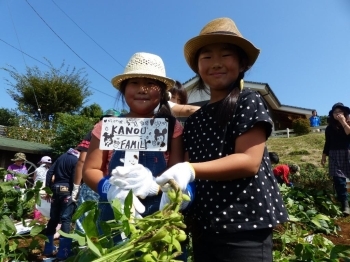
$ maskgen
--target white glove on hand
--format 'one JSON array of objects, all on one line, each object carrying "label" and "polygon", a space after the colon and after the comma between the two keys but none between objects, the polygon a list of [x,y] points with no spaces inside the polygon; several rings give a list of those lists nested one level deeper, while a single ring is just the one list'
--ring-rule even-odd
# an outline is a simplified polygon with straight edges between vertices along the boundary
[{"label": "white glove on hand", "polygon": [[[124,206],[125,200],[129,192],[129,190],[122,189],[114,185],[111,185],[107,193],[107,197],[108,201],[111,201],[115,199],[118,199],[121,203],[122,211],[124,208]],[[142,218],[141,214],[145,212],[145,207],[135,195],[133,195],[133,207],[131,211],[134,215],[135,218]]]},{"label": "white glove on hand", "polygon": [[[157,176],[156,181],[161,187],[166,184],[169,180],[174,179],[178,185],[180,189],[184,192],[186,189],[187,185],[195,179],[195,172],[192,166],[189,162],[182,162],[184,163],[179,163],[173,166],[164,172],[158,177]],[[163,187],[162,190],[163,192]]]},{"label": "white glove on hand", "polygon": [[72,201],[77,202],[78,198],[79,191],[80,189],[80,185],[73,184],[72,197]]},{"label": "white glove on hand", "polygon": [[114,169],[111,173],[112,175],[110,179],[110,183],[128,191],[131,190],[133,191],[134,195],[141,197],[143,199],[149,196],[157,195],[159,191],[159,185],[155,181],[151,171],[147,168],[140,164],[132,166],[123,166],[125,167],[120,166]]}]

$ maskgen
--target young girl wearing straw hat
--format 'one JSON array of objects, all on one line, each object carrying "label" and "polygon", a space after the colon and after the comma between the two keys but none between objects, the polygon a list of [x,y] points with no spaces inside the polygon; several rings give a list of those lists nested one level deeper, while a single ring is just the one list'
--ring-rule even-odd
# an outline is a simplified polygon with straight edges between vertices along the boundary
[{"label": "young girl wearing straw hat", "polygon": [[[161,194],[160,188],[153,177],[157,176],[169,167],[175,164],[183,161],[182,133],[183,129],[180,123],[172,116],[168,103],[168,90],[174,86],[175,81],[165,76],[165,68],[162,59],[157,55],[146,53],[137,53],[132,56],[125,69],[123,74],[118,75],[112,79],[113,86],[121,92],[126,103],[130,107],[130,112],[123,116],[130,118],[149,118],[166,117],[169,119],[168,152],[154,152],[148,151],[140,152],[139,160],[139,164],[132,167],[124,167],[123,159],[125,158],[125,151],[103,151],[99,149],[102,122],[98,123],[92,131],[92,137],[86,158],[83,170],[83,179],[86,184],[100,194],[100,204],[101,214],[100,219],[106,221],[114,218],[112,210],[109,203],[106,203],[107,199],[119,198],[123,202],[126,195],[131,188],[136,197],[133,202],[135,209],[135,215],[140,215],[145,216],[151,214],[159,209]],[[139,174],[137,183],[131,183],[127,186],[122,187],[120,180],[126,179],[129,173],[132,178]],[[113,169],[113,177],[119,186],[114,185],[110,186],[109,179]],[[155,114],[154,111],[159,104],[159,109]],[[124,174],[118,177],[119,172]]]},{"label": "young girl wearing straw hat", "polygon": [[210,101],[187,119],[184,131],[185,162],[173,166],[155,180],[162,186],[170,179],[175,179],[183,191],[190,182],[195,181],[195,196],[188,215],[191,220],[189,225],[192,237],[194,261],[260,261],[272,261],[272,234],[274,226],[288,220],[288,215],[271,168],[265,143],[272,130],[272,122],[266,105],[259,93],[247,88],[243,89],[245,72],[253,65],[259,54],[259,49],[243,37],[233,21],[228,18],[218,18],[205,25],[198,36],[191,39],[185,44],[184,52],[187,63],[200,79],[198,88],[210,88]]}]

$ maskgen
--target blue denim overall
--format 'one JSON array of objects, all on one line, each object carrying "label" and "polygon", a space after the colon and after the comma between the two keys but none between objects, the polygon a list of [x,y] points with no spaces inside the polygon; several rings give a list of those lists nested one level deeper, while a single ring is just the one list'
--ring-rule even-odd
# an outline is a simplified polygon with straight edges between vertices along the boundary
[{"label": "blue denim overall", "polygon": [[[139,163],[146,167],[152,172],[153,176],[157,176],[166,170],[167,164],[164,156],[164,152],[154,151],[144,151],[139,153]],[[157,194],[159,195],[147,197],[144,199],[140,199],[141,203],[145,206],[145,212],[141,215],[144,217],[154,213],[159,210],[159,207],[161,198],[161,194]],[[110,204],[105,202],[99,202],[99,206],[100,214],[99,221],[106,221],[114,219],[114,215]],[[110,174],[112,170],[118,166],[125,166],[120,160],[125,158],[125,151],[115,151],[112,156],[109,164],[108,173]]]}]

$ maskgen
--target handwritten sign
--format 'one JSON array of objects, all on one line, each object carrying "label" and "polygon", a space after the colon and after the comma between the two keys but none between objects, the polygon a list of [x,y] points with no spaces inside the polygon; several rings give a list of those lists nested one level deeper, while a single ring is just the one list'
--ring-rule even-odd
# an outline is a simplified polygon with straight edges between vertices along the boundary
[{"label": "handwritten sign", "polygon": [[109,117],[107,118],[103,118],[102,122],[102,126],[99,149],[104,150],[111,150],[134,151],[167,151],[168,135],[168,119],[164,118],[126,118],[122,117],[118,118],[113,118]]}]

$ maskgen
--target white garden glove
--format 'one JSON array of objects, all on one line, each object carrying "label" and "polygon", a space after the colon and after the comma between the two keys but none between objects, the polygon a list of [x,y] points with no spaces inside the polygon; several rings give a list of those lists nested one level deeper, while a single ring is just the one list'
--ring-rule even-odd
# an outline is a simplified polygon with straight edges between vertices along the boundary
[{"label": "white garden glove", "polygon": [[[179,163],[171,167],[160,175],[160,176],[156,178],[156,182],[162,187],[170,180],[173,179],[175,180],[179,187],[183,192],[186,190],[187,185],[195,179],[195,172],[192,166],[189,162],[182,162],[184,163]],[[162,188],[162,192],[167,190],[165,189]]]},{"label": "white garden glove", "polygon": [[134,195],[138,196],[143,199],[149,196],[153,196],[158,194],[159,190],[159,185],[156,183],[151,171],[147,168],[140,164],[130,166],[120,166],[115,168],[111,173],[112,175],[109,181],[110,183],[128,191],[131,190],[133,191]]},{"label": "white garden glove", "polygon": [[[114,185],[111,185],[107,193],[107,198],[110,203],[113,199],[118,199],[121,203],[122,210],[124,210],[124,206],[125,200],[129,192],[129,190],[122,189]],[[145,207],[135,195],[133,193],[133,207],[131,211],[134,215],[135,218],[142,218],[141,214],[145,212]]]},{"label": "white garden glove", "polygon": [[80,189],[80,185],[73,184],[72,197],[72,201],[77,202],[78,198],[79,191]]}]

